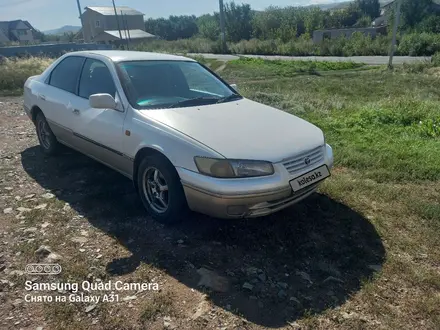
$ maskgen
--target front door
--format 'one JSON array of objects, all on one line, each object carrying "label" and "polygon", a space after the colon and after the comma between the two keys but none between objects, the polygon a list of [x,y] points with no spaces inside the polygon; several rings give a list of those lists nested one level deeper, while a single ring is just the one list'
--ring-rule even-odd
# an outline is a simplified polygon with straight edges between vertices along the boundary
[{"label": "front door", "polygon": [[78,95],[73,102],[69,105],[70,109],[74,116],[73,125],[73,134],[75,135],[76,147],[81,151],[94,158],[119,171],[126,175],[130,176],[132,169],[132,161],[124,155],[123,148],[123,144],[124,134],[123,129],[126,112],[121,107],[120,110],[110,109],[101,109],[91,108],[89,104],[89,99],[90,95],[101,93],[107,93],[117,98],[117,94],[115,84],[108,67],[102,61],[88,58],[84,65],[79,82]]}]

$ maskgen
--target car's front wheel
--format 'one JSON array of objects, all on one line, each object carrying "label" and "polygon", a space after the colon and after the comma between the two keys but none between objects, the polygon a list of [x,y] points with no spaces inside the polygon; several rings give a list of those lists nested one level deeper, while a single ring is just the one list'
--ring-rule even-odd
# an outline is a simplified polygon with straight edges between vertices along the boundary
[{"label": "car's front wheel", "polygon": [[59,148],[59,143],[56,138],[48,124],[44,114],[40,112],[37,114],[35,123],[36,127],[37,134],[41,149],[45,154],[50,155],[55,155]]},{"label": "car's front wheel", "polygon": [[162,156],[158,155],[152,155],[144,158],[141,162],[138,169],[137,182],[138,191],[144,206],[153,218],[160,222],[170,224],[180,222],[185,216],[188,210],[186,200],[180,179],[173,165],[166,159]]}]

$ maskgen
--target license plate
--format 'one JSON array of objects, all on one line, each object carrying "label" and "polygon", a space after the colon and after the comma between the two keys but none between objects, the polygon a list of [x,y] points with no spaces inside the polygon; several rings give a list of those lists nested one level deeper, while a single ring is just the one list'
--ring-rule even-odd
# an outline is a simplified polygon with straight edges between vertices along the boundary
[{"label": "license plate", "polygon": [[330,176],[330,173],[328,168],[326,164],[314,170],[300,176],[290,181],[290,184],[294,192],[301,190],[307,187],[317,183],[325,179]]}]

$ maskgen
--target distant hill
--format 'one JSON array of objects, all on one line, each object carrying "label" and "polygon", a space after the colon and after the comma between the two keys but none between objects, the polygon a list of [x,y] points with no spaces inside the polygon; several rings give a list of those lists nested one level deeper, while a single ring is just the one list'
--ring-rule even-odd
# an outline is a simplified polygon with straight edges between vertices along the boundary
[{"label": "distant hill", "polygon": [[44,34],[53,35],[61,35],[65,33],[74,32],[72,33],[76,33],[82,28],[79,26],[75,26],[67,25],[60,28],[46,31],[43,31]]}]

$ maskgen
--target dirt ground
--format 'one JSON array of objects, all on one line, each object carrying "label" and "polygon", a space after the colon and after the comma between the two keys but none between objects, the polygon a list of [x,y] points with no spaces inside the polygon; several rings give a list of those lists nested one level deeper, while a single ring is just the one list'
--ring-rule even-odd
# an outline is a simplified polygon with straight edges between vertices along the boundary
[{"label": "dirt ground", "polygon": [[[219,329],[308,328],[307,320],[317,314],[322,316],[313,325],[323,329],[338,327],[353,328],[352,317],[344,308],[344,303],[358,292],[363,283],[373,278],[386,258],[384,244],[369,221],[353,210],[322,194],[316,194],[309,199],[278,214],[260,219],[233,221],[218,220],[192,213],[185,223],[170,227],[156,223],[145,213],[130,181],[100,164],[68,149],[57,157],[46,157],[40,152],[33,124],[24,113],[21,98],[0,98],[0,304],[0,329],[59,329]],[[25,282],[81,282],[86,280],[94,283],[113,281],[158,283],[159,290],[117,291],[119,302],[26,302]],[[36,249],[46,245],[62,268],[62,274],[53,276],[25,274],[26,264],[39,262]],[[365,316],[359,324],[364,328],[377,328],[377,321]],[[54,292],[31,293],[35,295],[69,295],[67,291],[59,290]]]}]

